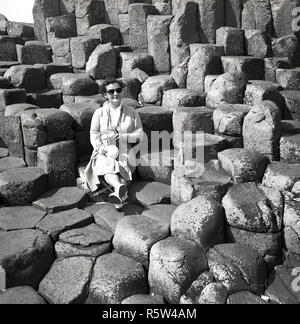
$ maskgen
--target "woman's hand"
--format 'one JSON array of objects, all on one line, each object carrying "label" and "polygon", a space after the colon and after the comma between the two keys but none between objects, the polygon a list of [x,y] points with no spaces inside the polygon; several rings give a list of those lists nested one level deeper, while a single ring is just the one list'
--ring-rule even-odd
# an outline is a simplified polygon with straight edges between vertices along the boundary
[{"label": "woman's hand", "polygon": [[98,149],[98,153],[104,156],[106,156],[107,152],[108,154],[107,150],[104,145],[100,146]]}]

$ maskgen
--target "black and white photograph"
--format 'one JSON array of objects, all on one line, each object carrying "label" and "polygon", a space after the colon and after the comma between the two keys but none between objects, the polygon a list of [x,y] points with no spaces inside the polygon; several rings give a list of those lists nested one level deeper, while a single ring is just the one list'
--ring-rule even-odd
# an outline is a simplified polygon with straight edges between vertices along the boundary
[{"label": "black and white photograph", "polygon": [[150,320],[201,320],[202,305],[271,305],[300,304],[300,0],[0,0],[0,305],[72,304],[94,305],[97,315],[92,322],[111,320],[131,322]]}]

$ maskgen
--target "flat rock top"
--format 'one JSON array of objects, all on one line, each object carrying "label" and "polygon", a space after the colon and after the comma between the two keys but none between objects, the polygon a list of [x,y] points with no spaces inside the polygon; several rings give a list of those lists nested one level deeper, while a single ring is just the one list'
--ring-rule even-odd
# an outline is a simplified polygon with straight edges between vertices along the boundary
[{"label": "flat rock top", "polygon": [[157,204],[162,203],[170,198],[170,186],[162,183],[154,182],[135,182],[130,185],[129,190],[129,200],[140,203],[143,206],[148,206]]},{"label": "flat rock top", "polygon": [[300,121],[294,120],[282,120],[281,122],[282,132],[286,134],[300,134]]},{"label": "flat rock top", "polygon": [[76,228],[77,227],[81,227],[86,226],[92,223],[93,219],[91,215],[79,209],[73,209],[62,212],[53,214],[48,214],[37,226],[37,228],[50,234],[55,240],[58,236],[58,235],[65,231]]},{"label": "flat rock top", "polygon": [[[0,159],[7,157],[8,157],[8,155],[9,153],[7,148],[1,148],[0,146]],[[0,162],[1,164],[1,159]]]},{"label": "flat rock top", "polygon": [[22,168],[26,168],[26,165],[23,159],[19,158],[9,157],[5,157],[0,159],[0,173],[6,171],[13,169]]},{"label": "flat rock top", "polygon": [[0,61],[0,68],[9,68],[13,66],[20,65],[20,63],[15,61]]},{"label": "flat rock top", "polygon": [[20,113],[29,110],[40,109],[38,106],[26,103],[21,103],[17,104],[7,105],[5,111],[5,117],[14,116],[16,117],[20,115]]},{"label": "flat rock top", "polygon": [[9,256],[17,255],[26,251],[37,249],[48,241],[49,237],[37,230],[19,230],[21,231],[4,232],[0,232],[0,247],[1,245],[0,254],[0,261]]},{"label": "flat rock top", "polygon": [[0,304],[5,305],[15,305],[26,304],[30,305],[37,304],[46,304],[45,300],[32,288],[30,287],[25,286],[23,287],[17,287],[11,288],[4,292],[0,292]]},{"label": "flat rock top", "polygon": [[250,304],[248,305],[255,304],[269,304],[263,300],[263,299],[256,295],[255,295],[248,291],[243,291],[230,295],[227,301],[227,304],[237,304],[241,305],[241,304],[245,305]]},{"label": "flat rock top", "polygon": [[1,173],[0,176],[0,184],[6,184],[15,182],[17,183],[26,182],[30,182],[38,180],[41,177],[46,176],[44,171],[41,169],[33,167],[28,167],[26,168],[22,168],[10,170]]},{"label": "flat rock top", "polygon": [[112,238],[113,238],[113,234],[102,229],[97,225],[96,224],[92,224],[88,226],[83,228],[71,230],[64,233],[59,236],[59,240],[65,243],[73,244],[75,245],[79,245],[83,247],[88,247],[105,243],[111,242]]},{"label": "flat rock top", "polygon": [[49,212],[56,212],[77,207],[79,208],[84,206],[86,202],[86,196],[84,191],[82,191],[76,187],[65,187],[63,188],[56,189],[48,192],[42,196],[36,201],[32,204],[36,207]]},{"label": "flat rock top", "polygon": [[59,259],[55,261],[47,275],[44,278],[40,284],[39,288],[39,292],[45,299],[51,303],[58,304],[83,303],[87,299],[88,290],[87,285],[91,277],[94,260],[89,257],[80,256],[63,259]]},{"label": "flat rock top", "polygon": [[23,206],[21,207],[12,207],[0,208],[0,229],[7,231],[26,229],[34,229],[37,224],[43,219],[46,214],[45,212],[37,209],[30,206]]},{"label": "flat rock top", "polygon": [[141,264],[126,256],[121,255],[116,253],[107,254],[102,256],[97,259],[94,270],[94,276],[97,280],[102,280],[114,282],[117,282],[129,276],[133,276],[137,273],[144,275],[144,271]]},{"label": "flat rock top", "polygon": [[252,106],[241,104],[222,104],[216,109],[219,111],[221,111],[225,113],[238,113],[247,114],[252,108]]},{"label": "flat rock top", "polygon": [[51,75],[50,79],[60,79],[64,82],[70,81],[75,81],[81,79],[88,79],[92,81],[92,80],[88,74],[82,73],[74,74],[76,73],[57,73],[52,75]]},{"label": "flat rock top", "polygon": [[271,173],[275,176],[287,176],[293,178],[299,178],[300,180],[300,164],[288,164],[277,162],[272,162],[268,167],[267,172],[269,172]]},{"label": "flat rock top", "polygon": [[296,99],[300,99],[300,91],[298,90],[284,90],[280,92],[284,97],[292,98]]},{"label": "flat rock top", "polygon": [[285,135],[282,137],[282,141],[288,142],[292,145],[296,145],[299,146],[300,144],[300,134],[297,134],[293,135]]},{"label": "flat rock top", "polygon": [[141,295],[134,295],[130,297],[123,300],[122,303],[122,304],[127,305],[137,305],[139,304],[144,305],[142,304],[147,305],[155,304],[157,305],[161,304],[163,305],[164,303],[163,298],[159,296]]},{"label": "flat rock top", "polygon": [[141,115],[172,115],[173,113],[172,111],[165,109],[161,106],[145,106],[145,107],[137,109],[136,111]]},{"label": "flat rock top", "polygon": [[145,216],[158,222],[167,223],[165,224],[170,224],[171,218],[173,214],[177,208],[177,206],[169,205],[165,205],[161,204],[163,205],[155,205],[147,207],[143,213],[143,216]]}]

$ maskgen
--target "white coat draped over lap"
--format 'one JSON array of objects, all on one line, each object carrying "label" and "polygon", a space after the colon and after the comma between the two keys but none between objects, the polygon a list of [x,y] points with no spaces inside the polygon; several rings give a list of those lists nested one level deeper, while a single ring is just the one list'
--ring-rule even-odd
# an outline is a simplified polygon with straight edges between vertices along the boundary
[{"label": "white coat draped over lap", "polygon": [[119,157],[117,160],[100,154],[98,151],[102,145],[106,146],[111,144],[115,144],[113,137],[115,134],[115,127],[111,123],[110,103],[106,102],[101,108],[97,109],[92,118],[90,133],[90,140],[94,150],[90,161],[84,173],[89,187],[91,191],[95,191],[100,182],[98,177],[107,174],[115,174],[120,173],[123,178],[128,181],[132,181],[132,175],[136,167],[136,154],[132,146],[143,138],[143,128],[139,114],[133,109],[122,103],[120,111],[120,121],[118,127],[119,134],[124,134],[127,140],[120,142],[119,149]]}]

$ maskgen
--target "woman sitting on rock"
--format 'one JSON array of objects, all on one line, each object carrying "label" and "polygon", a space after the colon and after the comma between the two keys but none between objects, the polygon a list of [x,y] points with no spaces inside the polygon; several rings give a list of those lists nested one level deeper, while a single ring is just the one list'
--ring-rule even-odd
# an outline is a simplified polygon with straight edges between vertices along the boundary
[{"label": "woman sitting on rock", "polygon": [[107,184],[113,187],[114,191],[109,197],[109,202],[115,205],[117,209],[122,208],[123,204],[127,198],[127,183],[132,180],[132,175],[136,167],[136,154],[133,148],[143,137],[143,128],[139,114],[133,109],[122,102],[125,85],[117,79],[108,79],[101,86],[100,92],[107,100],[101,108],[97,109],[93,116],[91,124],[90,135],[91,143],[94,149],[90,162],[85,171],[85,176],[91,191],[96,191],[100,182],[99,178],[103,177]]}]

